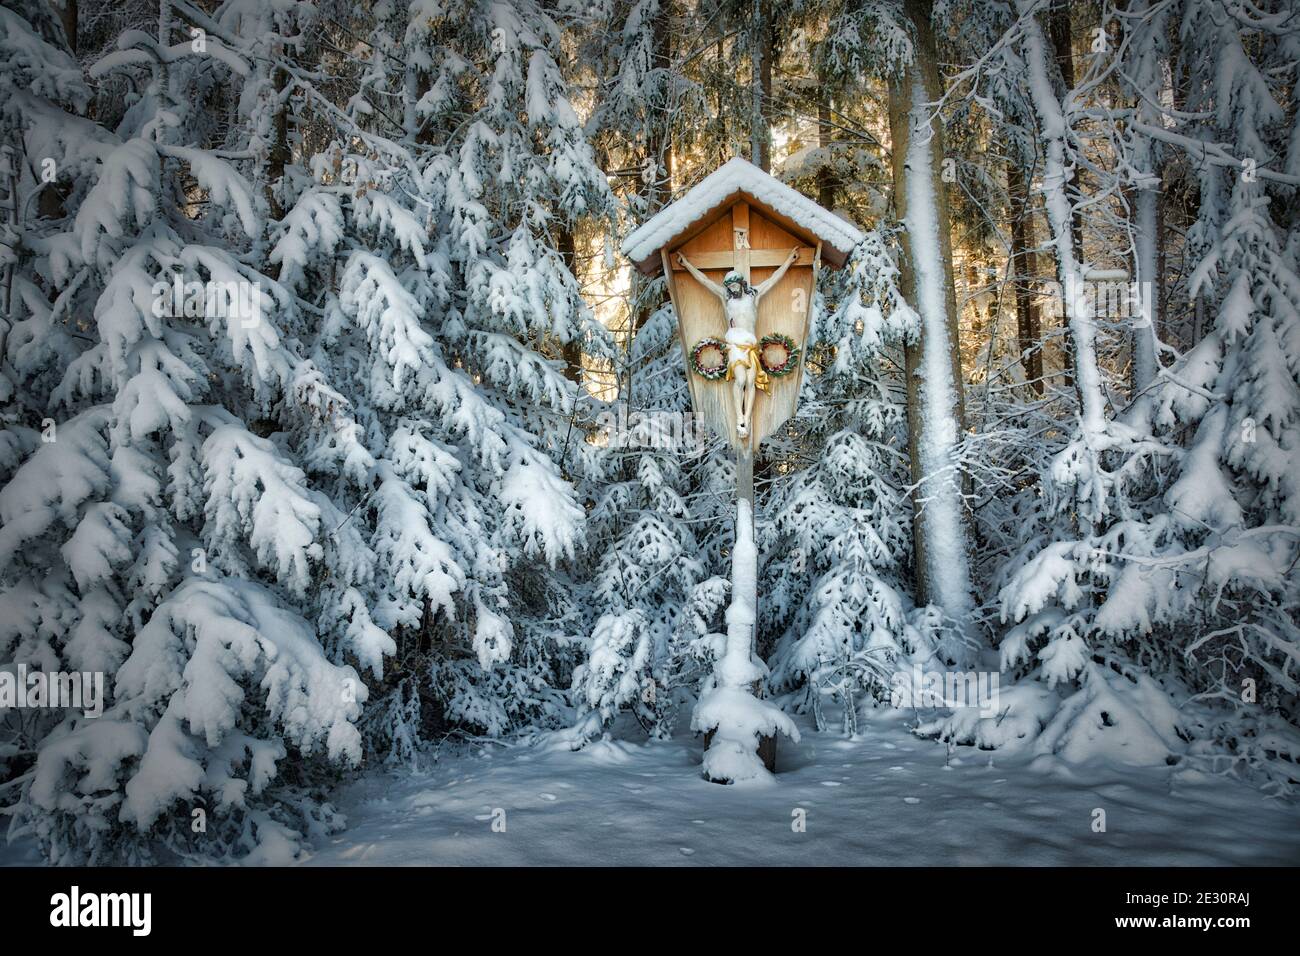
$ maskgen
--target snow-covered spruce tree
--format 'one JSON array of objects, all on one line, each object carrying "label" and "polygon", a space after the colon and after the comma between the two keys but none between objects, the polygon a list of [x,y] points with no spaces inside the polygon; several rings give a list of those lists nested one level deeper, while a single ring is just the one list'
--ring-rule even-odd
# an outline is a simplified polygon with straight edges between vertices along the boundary
[{"label": "snow-covered spruce tree", "polygon": [[[864,375],[882,338],[903,353],[908,452],[913,517],[905,534],[916,555],[904,564],[915,583],[916,599],[933,607],[935,619],[942,619],[937,650],[943,662],[969,662],[976,646],[961,463],[963,391],[952,280],[948,212],[938,169],[942,154],[942,119],[932,113],[942,94],[931,20],[934,13],[929,2],[909,0],[877,4],[825,3],[826,33],[814,54],[817,64],[833,83],[861,96],[865,73],[888,88],[895,211],[907,224],[901,234],[890,239],[899,248],[887,251],[884,235],[873,236],[865,256],[878,277],[856,273],[848,280],[860,290],[843,298],[846,303],[865,296],[876,316],[869,333],[876,343],[855,352],[841,349],[837,361],[853,371],[845,381],[861,396]],[[878,422],[843,423],[880,442]],[[880,471],[879,461],[863,462],[864,473]],[[808,453],[815,460],[829,449]],[[890,317],[881,328],[882,311]]]},{"label": "snow-covered spruce tree", "polygon": [[[1039,476],[1050,472],[1050,461],[1069,436],[1057,423],[1074,412],[1075,393],[1052,374],[1045,353],[1056,334],[1040,299],[1038,273],[1045,257],[1037,251],[1039,196],[1035,183],[1042,160],[1036,120],[1026,84],[1024,63],[1010,37],[1016,17],[1014,3],[990,2],[979,4],[945,5],[936,13],[937,41],[944,61],[977,64],[950,76],[947,99],[950,104],[946,162],[953,171],[954,241],[968,251],[998,247],[1006,257],[1004,270],[985,277],[987,319],[972,302],[963,311],[973,321],[965,342],[980,349],[964,359],[972,375],[966,391],[966,417],[971,430],[962,453],[974,497],[970,506],[972,570],[983,616],[996,617],[996,582],[1006,571],[1008,557],[1054,522],[1045,496],[1039,493]],[[1003,225],[988,211],[1001,207],[1008,211]],[[1014,306],[1014,319],[1005,313],[1004,306]]]},{"label": "snow-covered spruce tree", "polygon": [[[664,278],[635,279],[629,305],[627,348],[618,365],[619,400],[601,414],[599,443],[603,479],[589,514],[588,543],[592,561],[591,628],[584,661],[574,672],[575,727],[567,739],[577,747],[604,729],[620,711],[630,711],[653,738],[671,734],[681,701],[698,687],[708,660],[705,637],[713,631],[728,597],[723,550],[730,533],[726,506],[730,477],[723,446],[693,421],[673,309],[667,302]],[[614,6],[593,59],[604,71],[592,126],[613,167],[634,170],[622,198],[629,227],[646,220],[669,200],[671,132],[682,127],[680,110],[689,108],[693,86],[673,68],[671,42],[675,5],[664,0],[636,0]]]},{"label": "snow-covered spruce tree", "polygon": [[[585,630],[580,591],[567,567],[584,541],[584,498],[574,486],[599,473],[584,435],[594,425],[593,402],[564,361],[566,346],[579,345],[590,355],[610,357],[609,341],[581,299],[573,272],[557,249],[557,233],[587,216],[609,216],[613,202],[568,95],[561,67],[562,26],[537,3],[444,3],[428,0],[401,11],[380,7],[367,29],[372,49],[331,156],[317,160],[325,180],[341,177],[344,213],[367,237],[339,255],[339,296],[320,303],[343,338],[330,348],[365,391],[356,406],[386,437],[388,461],[381,461],[372,498],[382,591],[375,621],[399,638],[398,658],[373,720],[396,736],[407,736],[423,697],[423,726],[495,734],[560,719],[574,659],[573,641]],[[338,194],[338,187],[320,187],[299,199],[304,217],[312,215],[313,194]],[[392,101],[408,104],[399,116],[389,112]],[[363,346],[339,349],[360,334]]]},{"label": "snow-covered spruce tree", "polygon": [[770,680],[774,690],[789,694],[784,703],[799,712],[813,711],[819,730],[828,725],[824,702],[837,702],[844,733],[855,733],[859,705],[891,699],[895,676],[913,663],[926,664],[934,655],[942,616],[933,608],[914,609],[910,583],[911,523],[905,488],[909,480],[901,382],[890,381],[880,368],[887,343],[896,348],[914,332],[917,317],[897,288],[898,271],[883,234],[873,230],[855,250],[847,267],[833,278],[827,290],[834,305],[829,311],[821,295],[816,296],[809,371],[796,424],[800,426],[796,451],[812,463],[777,483],[759,531],[764,553],[762,617],[766,630],[777,635]]},{"label": "snow-covered spruce tree", "polygon": [[[1142,658],[1160,643],[1153,635],[1136,644],[1150,628],[1144,617],[1120,621],[1125,598],[1107,606],[1108,591],[1123,566],[1114,552],[1152,548],[1157,535],[1151,523],[1160,513],[1159,486],[1174,449],[1151,435],[1145,425],[1107,416],[1107,385],[1097,351],[1097,316],[1084,279],[1089,271],[1075,238],[1074,194],[1069,187],[1073,170],[1087,164],[1092,174],[1117,183],[1118,176],[1089,157],[1077,126],[1077,90],[1057,91],[1057,70],[1041,18],[1043,4],[1020,2],[987,62],[998,95],[1027,103],[1043,147],[1042,191],[1050,243],[1067,318],[1078,423],[1039,479],[1044,507],[1026,521],[1019,541],[995,578],[1004,623],[1013,625],[1000,636],[1001,670],[1020,682],[1002,690],[998,717],[988,718],[971,709],[921,728],[960,742],[996,747],[1024,744],[1079,760],[1102,753],[1133,763],[1159,763],[1180,746],[1180,722],[1169,696],[1174,687],[1161,688],[1147,673]],[[1078,87],[1093,83],[1110,63],[1109,55],[1093,57]],[[1008,86],[1009,77],[1024,83],[1018,92]]]},{"label": "snow-covered spruce tree", "polygon": [[[1034,739],[1036,749],[1078,760],[1101,754],[1135,763],[1160,763],[1184,753],[1262,770],[1284,789],[1293,778],[1298,735],[1275,715],[1295,719],[1296,608],[1292,568],[1297,554],[1297,525],[1287,477],[1296,463],[1292,428],[1300,390],[1286,357],[1296,332],[1295,246],[1270,212],[1270,200],[1291,195],[1284,160],[1290,131],[1277,99],[1288,95],[1264,77],[1286,77],[1288,37],[1271,17],[1240,24],[1213,4],[1188,3],[1179,12],[1183,37],[1200,37],[1213,27],[1219,42],[1183,44],[1186,60],[1174,73],[1189,77],[1188,106],[1153,123],[1145,108],[1132,111],[1129,137],[1116,143],[1121,167],[1145,177],[1157,142],[1182,148],[1200,165],[1200,213],[1187,241],[1195,266],[1190,290],[1215,304],[1215,329],[1172,367],[1155,372],[1159,391],[1141,395],[1117,418],[1105,417],[1092,344],[1094,319],[1069,238],[1063,168],[1079,161],[1083,147],[1047,82],[1047,52],[1032,4],[1021,4],[1020,50],[1028,67],[1029,89],[1048,141],[1045,192],[1074,344],[1081,426],[1043,479],[1057,519],[1009,560],[1000,595],[1005,620],[1014,625],[1001,639],[1003,669],[1036,679],[1003,693],[1003,714],[994,722],[966,714],[932,728],[954,739],[991,747]],[[1126,51],[1138,79],[1158,69],[1143,59],[1161,56],[1160,36],[1139,20]],[[1218,144],[1232,142],[1273,160],[1253,175]],[[1141,207],[1134,229],[1146,229]],[[1091,75],[1108,66],[1098,58]]]},{"label": "snow-covered spruce tree", "polygon": [[[605,413],[607,483],[590,514],[589,543],[599,558],[590,595],[596,613],[586,657],[574,674],[575,703],[579,713],[575,744],[600,731],[621,710],[630,710],[654,738],[670,735],[681,694],[697,687],[708,659],[707,640],[726,603],[728,582],[715,570],[726,566],[719,553],[728,534],[726,482],[717,441],[697,427],[692,417],[672,306],[657,309],[633,339],[629,358],[637,385],[635,405]],[[716,494],[702,493],[712,474]]]},{"label": "snow-covered spruce tree", "polygon": [[[586,474],[585,400],[557,359],[573,341],[600,355],[604,345],[549,232],[610,204],[557,69],[558,26],[535,6],[425,5],[407,15],[385,7],[337,29],[371,37],[364,59],[301,48],[317,28],[332,52],[337,21],[314,22],[305,4],[272,14],[260,4],[226,3],[212,16],[179,4],[191,41],[161,51],[149,36],[133,34],[94,73],[128,72],[141,89],[115,133],[84,123],[106,145],[77,217],[48,226],[52,236],[32,259],[38,292],[61,291],[18,336],[34,423],[51,402],[89,410],[55,447],[81,448],[102,466],[101,498],[121,484],[124,513],[85,510],[75,554],[127,537],[100,565],[126,562],[114,581],[70,581],[66,604],[98,608],[80,619],[122,639],[113,711],[60,750],[44,748],[19,813],[63,859],[77,846],[99,858],[144,859],[160,853],[241,857],[296,843],[321,812],[267,785],[287,744],[301,753],[279,765],[305,780],[304,753],[359,760],[363,740],[382,755],[409,757],[422,733],[453,726],[495,734],[558,715],[563,704],[578,592],[560,566],[582,542],[582,504],[556,462]],[[153,316],[155,279],[251,282],[260,322],[203,322],[188,314]],[[161,814],[181,794],[239,809],[201,845]],[[58,337],[77,295],[95,299],[97,270],[105,270],[100,342],[81,350]],[[277,667],[256,659],[251,636],[227,662],[208,619],[239,620],[226,642],[277,620]],[[232,124],[203,124],[201,84],[216,63],[236,75]],[[219,711],[240,681],[266,695],[266,714]],[[21,604],[55,560],[38,554],[10,594]],[[49,453],[27,465],[25,489],[62,468]],[[78,474],[77,499],[47,519],[76,522],[89,477]],[[308,136],[333,145],[294,164],[287,153]],[[325,95],[309,57],[326,58],[340,82]],[[124,624],[92,585],[132,598]],[[7,489],[6,515],[26,513],[34,502]],[[31,429],[13,435],[14,463],[39,437]],[[35,611],[15,617],[43,640],[48,627]],[[96,784],[94,799],[77,797],[76,769]],[[51,369],[39,340],[69,352]],[[361,739],[350,723],[370,695]],[[91,826],[111,831],[113,839],[79,840]],[[208,696],[185,695],[191,670]],[[411,108],[390,116],[396,90]],[[267,187],[252,191],[235,164]],[[205,771],[186,777],[180,754]],[[241,732],[222,738],[223,714]],[[166,787],[154,777],[177,770]]]},{"label": "snow-covered spruce tree", "polygon": [[[356,764],[363,754],[356,722],[368,692],[344,654],[377,670],[391,643],[365,626],[365,601],[354,603],[353,628],[331,658],[317,636],[315,621],[323,609],[322,579],[345,591],[367,581],[374,561],[365,541],[344,525],[345,511],[303,471],[312,453],[313,404],[329,386],[313,375],[299,335],[307,324],[290,291],[259,269],[267,205],[243,173],[257,160],[250,146],[265,101],[224,97],[205,79],[214,72],[237,85],[262,43],[299,32],[310,10],[293,5],[274,15],[254,3],[225,5],[220,14],[225,40],[181,30],[164,2],[155,35],[130,30],[90,74],[97,81],[117,71],[130,75],[131,91],[112,118],[80,115],[89,93],[68,53],[35,36],[38,3],[0,10],[4,128],[20,146],[18,252],[5,348],[5,474],[0,496],[1,660],[35,670],[97,672],[105,677],[106,708],[96,719],[73,709],[9,715],[14,827],[32,833],[53,862],[141,862],[199,857],[269,861],[290,858],[306,838],[338,822],[314,791],[325,763]],[[30,216],[39,189],[58,189],[61,200]],[[221,135],[202,118],[209,111],[227,117]]]},{"label": "snow-covered spruce tree", "polygon": [[[1159,425],[1187,438],[1164,498],[1163,550],[1147,559],[1135,558],[1119,580],[1133,603],[1147,602],[1151,618],[1183,629],[1179,648],[1187,680],[1202,698],[1227,707],[1204,715],[1193,752],[1210,762],[1260,771],[1282,790],[1300,785],[1300,619],[1300,588],[1294,570],[1300,558],[1300,304],[1300,240],[1295,199],[1300,186],[1300,123],[1293,108],[1300,60],[1300,24],[1280,9],[1249,18],[1225,17],[1221,4],[1188,0],[1179,25],[1182,37],[1214,35],[1214,44],[1183,44],[1184,68],[1191,79],[1183,147],[1200,162],[1200,207],[1193,233],[1196,251],[1188,293],[1212,303],[1213,327],[1167,374],[1156,414]],[[1238,155],[1207,155],[1230,142]],[[1138,134],[1159,135],[1163,130],[1145,127]]]}]

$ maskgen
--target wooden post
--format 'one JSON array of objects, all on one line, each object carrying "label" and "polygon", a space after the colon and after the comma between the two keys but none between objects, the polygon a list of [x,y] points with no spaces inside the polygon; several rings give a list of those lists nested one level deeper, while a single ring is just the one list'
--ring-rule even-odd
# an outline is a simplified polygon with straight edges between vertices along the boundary
[{"label": "wooden post", "polygon": [[[749,444],[734,451],[736,488],[735,499],[737,503],[736,520],[741,520],[740,500],[748,501],[749,534],[753,539],[755,528],[756,504],[754,488],[754,444]],[[747,283],[751,282],[750,207],[744,201],[732,206],[733,250],[734,269],[742,275]],[[768,772],[774,772],[776,740],[774,736],[762,736],[757,750]],[[750,574],[744,575],[744,579],[755,582],[753,592],[747,596],[749,605],[757,610],[757,548],[752,555],[755,566]],[[751,656],[757,658],[756,635],[756,620],[749,637]],[[753,689],[755,696],[761,696],[762,690],[761,683],[756,683]],[[737,529],[737,538],[741,532]]]},{"label": "wooden post", "polygon": [[731,208],[733,255],[734,270],[742,275],[747,283],[750,283],[751,261],[750,226],[749,207],[747,203],[739,202]]},{"label": "wooden post", "polygon": [[[753,540],[755,529],[754,459],[752,448],[734,452],[735,470],[735,537],[738,542],[743,536]],[[744,560],[752,562],[748,568],[739,567],[737,563],[743,559],[739,548],[732,552],[732,574],[733,590],[742,581],[750,582],[748,595],[733,594],[733,599],[738,598],[755,610],[755,624],[749,627],[747,640],[750,657],[757,659],[756,638],[757,606],[757,547],[747,550]],[[776,740],[775,735],[762,735],[758,742],[757,753],[768,772],[775,772]],[[755,697],[762,697],[762,682],[757,680],[750,688]],[[704,750],[708,750],[712,743],[714,732],[709,730],[704,739]],[[739,625],[728,623],[729,634]],[[743,520],[748,522],[748,527],[743,529],[739,523]],[[743,501],[749,507],[740,507]]]}]

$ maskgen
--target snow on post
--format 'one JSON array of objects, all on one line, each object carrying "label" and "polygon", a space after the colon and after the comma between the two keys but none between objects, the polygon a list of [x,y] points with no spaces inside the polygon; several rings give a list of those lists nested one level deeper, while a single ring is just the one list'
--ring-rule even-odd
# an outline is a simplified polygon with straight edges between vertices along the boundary
[{"label": "snow on post", "polygon": [[724,650],[704,688],[692,718],[692,729],[711,734],[702,767],[706,777],[716,782],[736,782],[766,777],[768,770],[758,752],[761,737],[774,737],[778,730],[798,743],[799,731],[779,708],[755,696],[752,690],[767,676],[767,668],[755,657],[753,636],[756,617],[757,551],[753,535],[753,518],[750,501],[742,497],[737,501],[736,536],[732,557],[732,598],[726,614],[727,631]]}]

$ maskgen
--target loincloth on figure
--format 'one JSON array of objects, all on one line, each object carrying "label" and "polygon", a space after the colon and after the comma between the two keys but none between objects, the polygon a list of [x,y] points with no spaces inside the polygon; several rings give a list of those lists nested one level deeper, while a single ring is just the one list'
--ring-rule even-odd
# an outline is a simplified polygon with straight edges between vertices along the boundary
[{"label": "loincloth on figure", "polygon": [[730,328],[726,334],[726,339],[728,346],[728,366],[726,376],[727,381],[734,380],[736,367],[744,367],[750,369],[755,388],[765,392],[769,390],[770,379],[762,364],[757,339],[753,332],[738,328]]}]

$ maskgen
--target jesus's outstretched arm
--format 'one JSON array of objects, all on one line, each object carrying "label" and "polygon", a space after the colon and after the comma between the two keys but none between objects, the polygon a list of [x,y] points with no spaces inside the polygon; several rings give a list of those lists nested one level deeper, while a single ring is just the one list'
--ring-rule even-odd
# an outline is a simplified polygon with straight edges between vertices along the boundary
[{"label": "jesus's outstretched arm", "polygon": [[760,298],[779,282],[789,268],[798,259],[798,248],[792,249],[785,261],[772,276],[756,287],[757,294]]},{"label": "jesus's outstretched arm", "polygon": [[725,299],[725,292],[722,286],[712,281],[687,260],[680,252],[677,256],[677,261],[708,290],[721,299]]}]

